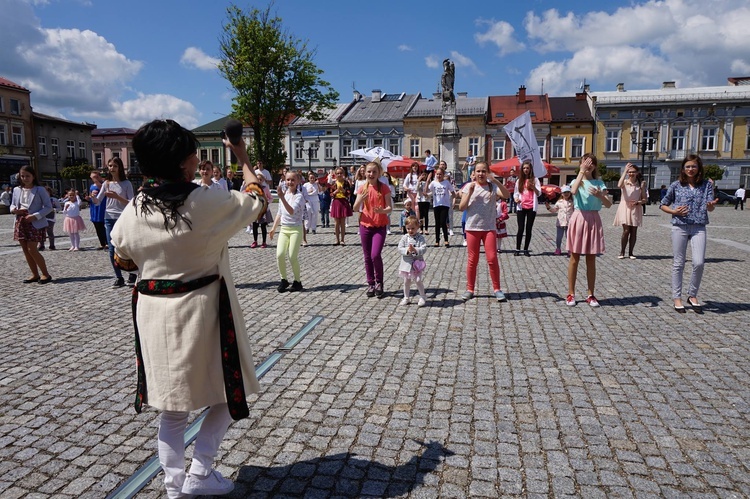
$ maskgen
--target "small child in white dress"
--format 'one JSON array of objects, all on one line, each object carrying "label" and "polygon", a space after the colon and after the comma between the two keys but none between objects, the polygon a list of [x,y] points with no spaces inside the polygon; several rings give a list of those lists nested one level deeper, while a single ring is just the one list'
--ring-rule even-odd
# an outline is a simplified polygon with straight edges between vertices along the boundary
[{"label": "small child in white dress", "polygon": [[79,232],[84,231],[86,227],[85,223],[80,215],[80,199],[73,188],[68,193],[68,201],[66,201],[63,210],[65,216],[63,228],[65,232],[69,234],[71,245],[69,251],[79,251],[80,240],[80,236]]},{"label": "small child in white dress", "polygon": [[413,216],[408,216],[405,221],[406,234],[403,235],[399,243],[398,248],[402,258],[399,268],[399,274],[404,280],[404,296],[400,303],[403,307],[411,302],[410,295],[411,281],[415,281],[420,297],[417,306],[422,307],[426,305],[426,296],[423,281],[423,275],[426,265],[424,259],[424,254],[427,249],[426,241],[423,235],[419,233],[419,220]]}]

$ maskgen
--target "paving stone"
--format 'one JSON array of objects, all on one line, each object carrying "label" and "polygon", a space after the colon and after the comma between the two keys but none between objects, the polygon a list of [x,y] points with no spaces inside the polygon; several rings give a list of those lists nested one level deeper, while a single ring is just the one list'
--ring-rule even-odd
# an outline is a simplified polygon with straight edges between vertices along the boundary
[{"label": "paving stone", "polygon": [[[750,337],[746,334],[750,288],[746,280],[729,277],[746,275],[750,253],[750,218],[721,206],[710,215],[708,255],[701,293],[705,314],[674,314],[670,299],[671,252],[669,217],[650,206],[638,235],[637,260],[615,258],[620,229],[611,225],[613,210],[601,212],[609,251],[597,259],[597,295],[603,307],[565,307],[567,258],[552,256],[555,217],[541,210],[535,225],[530,258],[500,253],[501,279],[509,303],[499,304],[492,297],[486,267],[480,263],[476,298],[464,303],[458,296],[465,286],[466,250],[457,244],[427,252],[429,307],[399,307],[401,284],[397,279],[397,235],[389,236],[383,252],[387,295],[383,300],[366,299],[361,253],[351,227],[347,247],[336,247],[331,229],[320,229],[300,255],[305,292],[278,295],[274,248],[250,250],[246,233],[237,233],[229,243],[232,270],[258,364],[275,351],[316,314],[325,319],[261,379],[262,392],[250,398],[250,418],[232,424],[218,454],[217,469],[236,480],[237,490],[229,497],[339,497],[343,496],[454,497],[750,497],[750,422]],[[77,253],[44,252],[56,281],[47,286],[20,286],[0,331],[0,477],[0,497],[104,498],[155,454],[159,412],[147,407],[139,416],[132,409],[135,378],[128,291],[107,288],[112,275],[106,253],[90,250]],[[18,246],[7,238],[0,248],[0,265],[7,283],[18,282],[27,275]],[[160,474],[137,497],[150,499],[164,496]],[[51,320],[39,324],[32,304],[43,302]],[[0,232],[9,235],[13,218],[0,215]],[[80,319],[97,317],[95,333]],[[579,269],[578,288],[584,288],[585,269]],[[512,214],[508,232],[517,229]]]}]

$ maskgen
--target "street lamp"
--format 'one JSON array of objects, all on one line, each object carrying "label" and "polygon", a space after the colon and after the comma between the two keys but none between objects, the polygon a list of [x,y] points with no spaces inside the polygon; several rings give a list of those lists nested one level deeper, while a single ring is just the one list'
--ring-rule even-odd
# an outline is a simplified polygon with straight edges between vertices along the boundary
[{"label": "street lamp", "polygon": [[641,135],[639,139],[639,132],[634,125],[630,133],[632,144],[637,146],[637,152],[641,159],[641,171],[645,171],[646,152],[652,152],[649,156],[649,168],[647,182],[647,198],[650,198],[650,193],[652,177],[653,160],[655,156],[653,153],[656,144],[658,144],[658,129],[654,129],[649,137]]},{"label": "street lamp", "polygon": [[304,137],[301,137],[299,141],[301,150],[307,154],[308,160],[308,171],[312,173],[311,162],[314,155],[317,159],[317,152],[318,152],[321,140],[320,137],[316,137],[316,139],[312,142],[310,144],[306,150]]}]

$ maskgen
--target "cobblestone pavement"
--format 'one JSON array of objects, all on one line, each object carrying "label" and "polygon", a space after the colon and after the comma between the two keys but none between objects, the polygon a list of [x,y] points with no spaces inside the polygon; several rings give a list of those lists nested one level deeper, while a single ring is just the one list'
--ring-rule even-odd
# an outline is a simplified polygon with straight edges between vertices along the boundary
[{"label": "cobblestone pavement", "polygon": [[[477,298],[463,303],[465,251],[456,235],[450,248],[430,248],[427,254],[429,307],[399,306],[401,284],[397,279],[397,235],[390,236],[384,251],[387,295],[381,300],[365,297],[363,262],[352,227],[345,247],[334,246],[332,229],[322,229],[301,252],[304,293],[278,295],[275,249],[250,249],[250,237],[241,231],[230,242],[234,276],[259,365],[316,314],[325,319],[261,379],[262,392],[251,399],[251,417],[231,425],[216,466],[237,483],[231,497],[565,497],[750,497],[750,290],[750,215],[721,206],[711,215],[706,268],[700,298],[705,301],[705,314],[675,314],[670,299],[671,248],[668,217],[651,205],[638,236],[637,260],[617,260],[620,229],[611,226],[614,209],[603,212],[608,252],[598,259],[597,295],[603,307],[565,306],[567,258],[554,255],[554,217],[541,210],[534,229],[531,258],[512,256],[510,238],[503,241],[501,280],[510,302],[498,304],[492,297],[485,265],[480,266]],[[127,289],[110,289],[113,278],[106,252],[93,250],[95,236],[90,227],[84,236],[85,251],[72,254],[58,222],[58,251],[44,253],[55,281],[45,286],[19,283],[29,274],[17,244],[12,241],[12,216],[0,216],[0,263],[5,291],[0,299],[3,320],[0,329],[0,497],[104,498],[154,455],[157,413],[150,408],[137,416],[132,408],[136,377]],[[137,495],[143,498],[162,497],[161,474]],[[579,270],[579,300],[584,299],[584,263]],[[515,234],[516,224],[513,215],[507,226]]]}]

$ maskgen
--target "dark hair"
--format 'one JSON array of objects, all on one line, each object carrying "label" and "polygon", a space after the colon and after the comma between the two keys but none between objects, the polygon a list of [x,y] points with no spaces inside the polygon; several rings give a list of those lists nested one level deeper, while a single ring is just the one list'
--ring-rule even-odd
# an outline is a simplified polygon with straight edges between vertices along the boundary
[{"label": "dark hair", "polygon": [[591,153],[585,153],[581,158],[581,160],[579,164],[582,164],[584,160],[588,158],[591,159],[594,166],[594,168],[592,171],[592,178],[597,179],[599,178],[598,161],[595,155]]},{"label": "dark hair", "polygon": [[199,144],[194,134],[172,120],[155,120],[142,126],[134,135],[132,145],[142,173],[146,176],[160,179],[159,186],[146,188],[141,191],[144,196],[137,196],[133,201],[137,208],[139,199],[142,215],[147,216],[159,210],[164,218],[165,230],[175,226],[180,219],[191,228],[191,222],[178,211],[190,193],[199,186],[186,180],[182,165],[190,156],[195,154]]},{"label": "dark hair", "polygon": [[427,149],[426,151],[425,149],[425,154],[429,154],[427,153],[431,154],[431,150]]},{"label": "dark hair", "polygon": [[[631,168],[635,169],[636,174],[636,178],[635,182],[640,186],[643,181],[643,177],[638,166],[634,165],[631,162]],[[626,170],[627,172],[627,167]]]},{"label": "dark hair", "polygon": [[[124,165],[122,161],[119,157],[115,157],[110,160],[110,161],[114,166],[117,171],[117,174],[118,180],[125,180],[126,178],[124,167]],[[112,170],[111,167],[110,170]]]},{"label": "dark hair", "polygon": [[23,165],[19,170],[18,184],[22,186],[20,179],[20,172],[26,172],[32,175],[33,180],[32,183],[35,187],[40,185],[35,170],[29,165]]},{"label": "dark hair", "polygon": [[[535,178],[533,168],[533,164],[532,160],[526,159],[528,160],[524,160],[520,166],[518,184],[522,193],[526,188],[526,180]],[[523,166],[528,164],[530,167],[528,177],[523,168]]]},{"label": "dark hair", "polygon": [[685,172],[685,166],[687,162],[695,162],[698,166],[697,170],[698,170],[694,181],[696,186],[701,185],[704,179],[704,172],[702,159],[698,155],[694,154],[689,154],[682,162],[679,177],[679,181],[682,186],[688,185],[688,178]]},{"label": "dark hair", "polygon": [[181,165],[188,157],[195,154],[199,145],[198,141],[193,133],[172,120],[155,120],[142,126],[135,134],[132,141],[132,146],[138,160],[140,169],[145,176],[154,177],[169,181],[179,181],[184,180],[184,174]]}]

